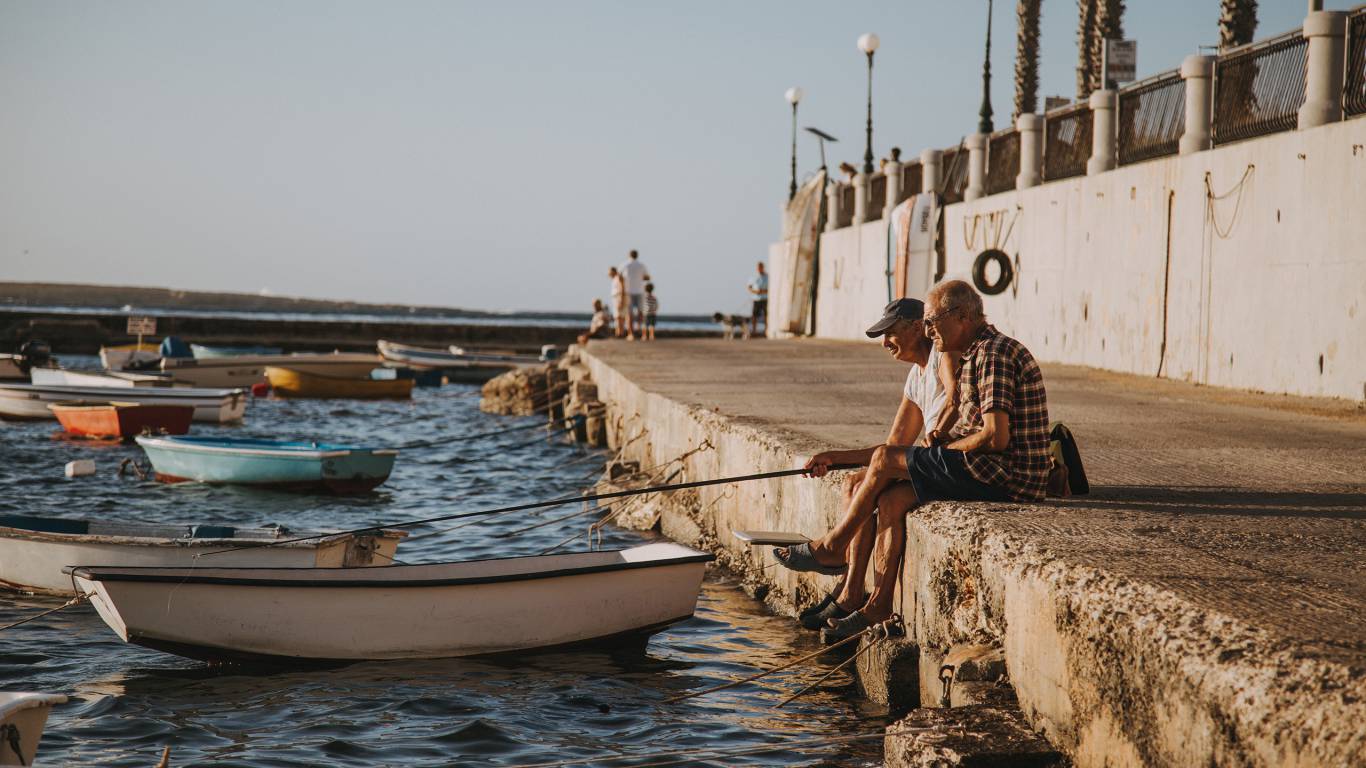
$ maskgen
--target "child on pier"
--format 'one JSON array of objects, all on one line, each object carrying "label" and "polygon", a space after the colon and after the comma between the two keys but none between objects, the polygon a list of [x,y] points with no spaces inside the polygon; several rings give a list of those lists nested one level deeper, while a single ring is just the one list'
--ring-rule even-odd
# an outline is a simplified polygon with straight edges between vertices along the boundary
[{"label": "child on pier", "polygon": [[655,327],[658,310],[658,300],[654,293],[654,284],[649,282],[645,285],[644,312],[644,327],[642,333],[642,339],[649,341],[655,340]]}]

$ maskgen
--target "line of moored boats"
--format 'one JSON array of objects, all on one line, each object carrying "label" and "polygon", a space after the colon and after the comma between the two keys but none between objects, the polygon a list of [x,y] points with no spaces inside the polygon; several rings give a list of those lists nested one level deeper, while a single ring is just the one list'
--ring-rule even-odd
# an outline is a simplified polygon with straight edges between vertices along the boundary
[{"label": "line of moored boats", "polygon": [[[347,532],[254,528],[209,523],[149,524],[78,518],[0,515],[0,589],[87,599],[122,640],[188,657],[215,661],[322,662],[482,655],[642,638],[693,614],[707,554],[674,543],[657,543],[621,550],[412,565],[401,564],[395,556],[405,531],[382,527]],[[223,423],[243,420],[250,398],[270,392],[283,397],[410,397],[414,386],[452,379],[479,380],[543,358],[415,347],[380,341],[377,355],[345,353],[286,354],[277,349],[187,348],[171,338],[161,344],[103,349],[103,372],[65,370],[39,345],[0,358],[0,419],[57,419],[68,437],[135,440],[148,457],[154,477],[163,482],[196,481],[339,493],[366,492],[387,481],[399,451],[384,447],[188,435],[193,422]],[[0,693],[0,738],[0,764],[32,760],[50,707],[66,697],[39,693]]]}]

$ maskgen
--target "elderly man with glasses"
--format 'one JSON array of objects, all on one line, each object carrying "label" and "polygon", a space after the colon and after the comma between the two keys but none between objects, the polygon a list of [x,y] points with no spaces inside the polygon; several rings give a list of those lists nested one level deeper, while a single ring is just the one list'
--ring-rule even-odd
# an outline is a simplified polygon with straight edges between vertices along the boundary
[{"label": "elderly man with glasses", "polygon": [[[851,543],[877,512],[878,539],[896,547],[897,563],[904,548],[906,512],[929,500],[950,500],[1009,502],[1042,500],[1048,473],[1048,418],[1043,377],[1030,352],[1017,341],[1000,333],[986,321],[980,296],[968,283],[954,280],[936,285],[928,294],[923,326],[939,348],[961,355],[958,392],[962,416],[946,444],[932,446],[887,444],[866,450],[868,467],[850,497],[844,518],[827,534],[809,543],[775,550],[775,556],[790,570],[839,573]],[[862,606],[840,605],[835,612],[857,608],[828,619],[829,637],[845,637],[890,617],[896,578],[876,578],[874,588]],[[815,455],[806,465],[811,476],[822,477],[834,463],[852,463],[850,451],[831,451]]]}]

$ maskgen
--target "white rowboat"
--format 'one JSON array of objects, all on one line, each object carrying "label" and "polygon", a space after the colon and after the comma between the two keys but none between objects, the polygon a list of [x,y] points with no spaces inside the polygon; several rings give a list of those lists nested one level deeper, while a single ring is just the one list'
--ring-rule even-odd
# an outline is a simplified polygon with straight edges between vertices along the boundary
[{"label": "white rowboat", "polygon": [[69,401],[106,401],[113,400],[155,405],[190,405],[195,408],[194,421],[219,423],[237,421],[243,417],[247,405],[248,393],[241,389],[208,389],[184,387],[141,387],[69,386],[0,383],[0,419],[55,419],[54,414],[47,408],[48,404]]},{"label": "white rowboat", "polygon": [[125,568],[82,566],[67,569],[108,625],[125,641],[188,657],[215,660],[334,661],[473,656],[640,639],[693,615],[705,565],[713,556],[675,543],[657,543],[624,550],[361,569]]},{"label": "white rowboat", "polygon": [[[93,520],[0,515],[0,588],[43,594],[74,595],[72,579],[61,570],[67,565],[98,564],[117,566],[186,567],[208,564],[236,567],[338,568],[390,564],[404,532],[385,528],[368,535],[339,533],[287,544],[265,547],[259,545],[322,533],[274,528],[250,528],[215,525],[187,525],[122,523]],[[246,546],[245,549],[196,560],[201,553]]]},{"label": "white rowboat", "polygon": [[171,378],[162,374],[116,371],[100,372],[50,368],[34,368],[30,373],[30,382],[37,385],[66,386],[106,387],[124,388],[158,386],[168,387],[175,383]]},{"label": "white rowboat", "polygon": [[[28,692],[0,692],[0,765],[32,765],[52,705],[65,703],[68,699],[65,695]],[[18,753],[13,748],[14,743],[18,745]]]},{"label": "white rowboat", "polygon": [[364,353],[335,353],[298,353],[279,355],[239,355],[199,358],[162,358],[161,370],[178,381],[200,387],[249,387],[256,383],[265,381],[265,368],[269,366],[282,367],[319,375],[361,378],[383,365],[379,355]]}]

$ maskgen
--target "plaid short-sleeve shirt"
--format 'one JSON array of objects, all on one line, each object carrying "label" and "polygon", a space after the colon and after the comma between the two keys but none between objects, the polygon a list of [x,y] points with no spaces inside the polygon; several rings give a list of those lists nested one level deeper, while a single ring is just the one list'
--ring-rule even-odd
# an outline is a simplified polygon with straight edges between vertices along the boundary
[{"label": "plaid short-sleeve shirt", "polygon": [[1010,442],[1003,453],[970,453],[965,456],[966,467],[979,481],[1005,490],[1016,501],[1032,501],[1044,498],[1049,465],[1048,418],[1045,389],[1041,372],[1031,353],[1021,344],[988,325],[963,355],[959,381],[959,392],[962,414],[955,432],[963,437],[983,429],[983,414],[988,411],[1003,411],[1009,416]]}]

